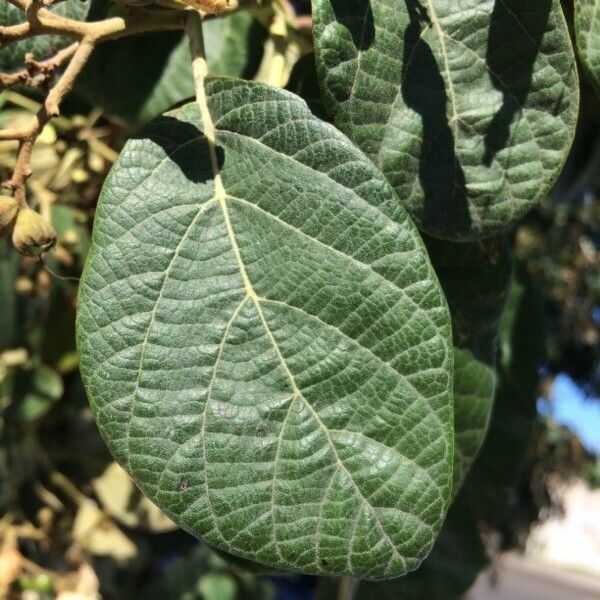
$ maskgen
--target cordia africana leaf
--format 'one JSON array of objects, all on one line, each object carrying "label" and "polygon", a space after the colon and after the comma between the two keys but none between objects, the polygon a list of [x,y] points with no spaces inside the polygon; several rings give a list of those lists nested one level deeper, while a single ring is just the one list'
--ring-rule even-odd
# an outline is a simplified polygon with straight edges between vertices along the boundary
[{"label": "cordia africana leaf", "polygon": [[579,87],[573,51],[559,0],[313,0],[317,64],[325,102],[336,123],[382,170],[422,230],[436,237],[461,241],[488,237],[512,224],[547,194],[563,165],[574,136],[579,100]]},{"label": "cordia africana leaf", "polygon": [[499,327],[503,311],[510,289],[512,266],[511,256],[506,240],[499,238],[467,243],[458,243],[439,240],[425,236],[425,241],[432,263],[440,281],[451,311],[454,341],[454,416],[455,438],[454,471],[454,494],[458,492],[461,484],[478,452],[486,434],[493,406],[496,387],[496,361]]},{"label": "cordia africana leaf", "polygon": [[92,246],[81,284],[77,322],[82,374],[100,430],[116,458],[128,470],[142,490],[178,524],[221,550],[279,569],[318,574],[347,574],[371,580],[399,576],[417,567],[429,551],[442,524],[451,497],[453,448],[452,372],[453,364],[450,319],[445,299],[416,228],[394,192],[370,161],[336,129],[313,116],[304,102],[293,94],[256,83],[217,78],[206,81],[204,102],[189,104],[152,122],[127,144],[103,187],[96,218]]},{"label": "cordia africana leaf", "polygon": [[600,0],[575,0],[575,27],[578,51],[582,62],[597,90],[600,90]]},{"label": "cordia africana leaf", "polygon": [[[24,66],[25,57],[27,53],[32,53],[35,59],[40,60],[48,58],[53,54],[72,43],[70,38],[57,35],[46,35],[27,38],[0,50],[0,71],[7,71],[18,70]],[[92,0],[66,0],[49,8],[55,13],[75,20],[85,20],[91,5]],[[0,26],[13,25],[26,21],[24,13],[6,0],[2,0],[0,4]]]}]

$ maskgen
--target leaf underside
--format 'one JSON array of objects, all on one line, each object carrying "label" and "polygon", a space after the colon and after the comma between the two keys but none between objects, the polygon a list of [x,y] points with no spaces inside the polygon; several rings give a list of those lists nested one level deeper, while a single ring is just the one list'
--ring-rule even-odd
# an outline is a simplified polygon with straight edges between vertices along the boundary
[{"label": "leaf underside", "polygon": [[189,104],[152,122],[127,145],[105,183],[96,218],[92,247],[80,288],[78,328],[82,373],[98,425],[112,452],[147,495],[177,523],[220,549],[279,569],[318,574],[347,574],[370,579],[399,576],[417,567],[429,551],[443,521],[451,494],[453,449],[452,348],[448,308],[416,228],[383,176],[340,132],[315,118],[297,96],[259,84],[212,78],[206,85],[207,105]]},{"label": "leaf underside", "polygon": [[[41,60],[48,58],[61,49],[71,44],[72,40],[67,37],[56,35],[42,35],[22,40],[0,50],[0,71],[10,71],[23,68],[26,54],[31,52],[36,60]],[[77,20],[85,20],[91,4],[91,0],[67,0],[51,7],[52,12],[65,17]],[[6,0],[2,0],[0,7],[0,25],[5,26],[18,24],[26,21],[24,13]]]},{"label": "leaf underside", "polygon": [[596,88],[600,93],[600,0],[575,0],[575,27],[578,49],[581,60],[592,80]]},{"label": "leaf underside", "polygon": [[351,138],[382,170],[422,230],[438,238],[465,240],[487,237],[511,225],[547,194],[563,165],[574,136],[579,99],[576,65],[560,0],[360,0],[313,0],[317,62],[325,102],[338,128]]}]

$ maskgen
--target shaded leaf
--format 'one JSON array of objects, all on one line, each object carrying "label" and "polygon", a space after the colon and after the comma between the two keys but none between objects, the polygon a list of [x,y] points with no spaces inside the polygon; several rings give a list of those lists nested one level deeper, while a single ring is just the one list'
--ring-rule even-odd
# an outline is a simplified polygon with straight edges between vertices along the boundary
[{"label": "shaded leaf", "polygon": [[538,370],[545,356],[545,340],[544,311],[540,296],[525,270],[523,264],[517,263],[507,307],[501,321],[499,347],[498,386],[491,424],[484,444],[470,474],[465,491],[469,499],[471,510],[492,525],[500,526],[506,517],[513,495],[520,468],[526,458],[526,450],[531,438],[531,431],[536,415],[537,388],[539,379]]},{"label": "shaded leaf", "polygon": [[493,406],[496,383],[496,375],[493,367],[479,360],[469,351],[456,348],[454,356],[455,369],[454,376],[455,430],[454,477],[454,489],[456,493],[476,456],[485,437]]},{"label": "shaded leaf", "polygon": [[45,365],[39,365],[29,372],[22,372],[17,387],[19,391],[16,401],[15,407],[17,411],[18,418],[22,420],[29,421],[36,420],[48,412],[61,397],[64,391],[62,378],[52,369]]},{"label": "shaded leaf", "polygon": [[226,596],[211,594],[213,592],[221,593],[224,588],[226,592],[236,592],[230,597],[242,600],[273,600],[275,596],[275,591],[272,584],[264,578],[231,570],[205,546],[199,546],[191,555],[181,559],[168,567],[144,592],[144,597],[152,599],[163,600],[167,598],[171,600],[220,600]]},{"label": "shaded leaf", "polygon": [[[207,105],[190,104],[153,122],[128,143],[102,190],[90,253],[80,288],[78,334],[83,378],[100,429],[114,455],[155,503],[180,525],[222,550],[277,568],[312,573],[348,573],[371,579],[397,576],[416,567],[430,549],[449,503],[453,436],[451,335],[447,307],[421,240],[405,210],[379,172],[344,136],[312,115],[303,101],[285,91],[237,80],[211,79],[207,86]],[[217,132],[214,149],[200,132]]]},{"label": "shaded leaf", "polygon": [[327,115],[325,108],[322,101],[315,62],[315,57],[314,53],[309,53],[296,62],[293,69],[288,83],[286,88],[305,100],[313,113],[320,118],[325,120]]},{"label": "shaded leaf", "polygon": [[313,0],[317,65],[327,105],[338,127],[362,148],[387,177],[421,228],[436,237],[463,240],[486,237],[511,225],[547,194],[563,165],[573,139],[577,117],[579,89],[573,51],[559,0],[440,0]]},{"label": "shaded leaf", "polygon": [[237,596],[237,587],[235,581],[230,577],[224,574],[210,573],[200,579],[198,587],[202,595],[203,600],[234,600]]}]

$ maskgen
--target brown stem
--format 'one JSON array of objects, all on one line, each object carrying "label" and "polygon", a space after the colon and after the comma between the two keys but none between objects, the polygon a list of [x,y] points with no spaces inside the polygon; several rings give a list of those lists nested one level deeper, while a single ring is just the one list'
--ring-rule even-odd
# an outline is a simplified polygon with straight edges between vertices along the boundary
[{"label": "brown stem", "polygon": [[25,183],[31,174],[31,155],[37,138],[47,123],[60,114],[60,104],[67,94],[72,90],[75,80],[85,65],[97,44],[106,40],[119,38],[143,32],[181,29],[185,24],[185,13],[173,11],[140,13],[123,18],[112,18],[100,22],[88,23],[76,21],[58,16],[44,8],[41,0],[8,0],[14,5],[24,10],[28,19],[26,26],[0,27],[0,42],[2,47],[13,41],[42,33],[56,33],[70,36],[79,40],[47,61],[36,61],[29,57],[26,69],[13,75],[0,74],[0,79],[3,87],[21,81],[27,82],[32,70],[42,72],[46,77],[57,68],[68,61],[68,66],[51,89],[39,110],[25,126],[0,131],[0,140],[18,140],[19,144],[12,178],[3,185],[12,189],[14,196],[22,208],[27,206]]},{"label": "brown stem", "polygon": [[22,10],[26,10],[27,6],[27,0],[8,0],[9,3]]},{"label": "brown stem", "polygon": [[25,182],[31,174],[31,155],[36,139],[44,127],[53,117],[58,116],[60,103],[72,88],[76,77],[80,73],[92,52],[94,48],[94,41],[85,39],[77,47],[68,66],[48,95],[37,114],[33,118],[28,125],[19,129],[8,129],[0,132],[0,139],[18,139],[20,143],[17,153],[16,162],[12,177],[7,186],[12,188],[15,197],[23,208],[27,205],[25,190]]},{"label": "brown stem", "polygon": [[0,90],[18,84],[30,87],[42,87],[51,78],[55,71],[72,58],[79,46],[79,42],[76,42],[65,48],[59,51],[53,56],[45,60],[39,61],[35,60],[31,54],[26,55],[25,61],[27,66],[21,70],[14,73],[0,73]]},{"label": "brown stem", "polygon": [[[185,17],[186,11],[136,11],[135,15],[128,15],[124,17],[116,17],[97,22],[85,22],[73,20],[56,14],[45,8],[37,8],[37,5],[28,4],[26,11],[28,22],[10,26],[0,26],[0,48],[4,48],[9,45],[20,40],[39,35],[54,34],[66,36],[76,40],[93,39],[95,43],[110,39],[115,39],[144,32],[174,30],[182,29],[185,23]],[[16,2],[21,2],[21,0],[10,0]]]}]

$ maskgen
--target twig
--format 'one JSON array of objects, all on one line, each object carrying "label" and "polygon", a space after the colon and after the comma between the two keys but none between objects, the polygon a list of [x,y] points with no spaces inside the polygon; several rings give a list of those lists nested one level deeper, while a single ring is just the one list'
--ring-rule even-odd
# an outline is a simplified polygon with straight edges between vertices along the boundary
[{"label": "twig", "polygon": [[15,128],[5,130],[0,132],[0,139],[19,139],[19,147],[17,153],[16,162],[12,177],[7,186],[13,190],[14,196],[22,207],[27,207],[25,188],[25,182],[31,174],[31,155],[36,139],[50,119],[59,115],[59,107],[62,100],[72,88],[76,77],[80,73],[95,47],[93,41],[84,39],[78,47],[65,71],[51,90],[41,108],[28,125],[19,129]]},{"label": "twig", "polygon": [[[38,35],[55,34],[69,37],[81,41],[85,38],[98,42],[146,32],[156,31],[177,30],[184,26],[186,11],[137,11],[124,17],[115,17],[96,22],[88,22],[78,21],[61,16],[41,7],[32,11],[31,6],[27,5],[26,13],[28,20],[27,22],[9,26],[0,26],[0,48],[4,48],[17,41]],[[23,0],[10,0],[17,3]],[[32,2],[33,7],[38,6]]]},{"label": "twig", "polygon": [[[18,147],[15,165],[11,179],[2,184],[10,189],[22,208],[27,206],[25,184],[31,173],[31,154],[37,138],[47,123],[59,115],[61,102],[70,91],[97,44],[104,41],[118,39],[136,34],[161,31],[180,30],[186,25],[190,11],[165,11],[137,10],[123,17],[116,17],[97,22],[85,22],[73,20],[54,13],[45,8],[63,0],[8,0],[11,4],[24,12],[27,18],[26,22],[9,26],[0,26],[0,49],[24,39],[40,35],[51,34],[65,36],[74,40],[73,44],[45,61],[36,61],[30,56],[26,59],[27,65],[23,70],[13,74],[0,74],[1,89],[20,83],[37,86],[46,82],[57,69],[67,63],[67,68],[50,90],[44,102],[30,122],[24,126],[0,131],[0,140],[14,140],[18,142]],[[236,5],[236,10],[263,5],[261,0],[240,0]]]},{"label": "twig", "polygon": [[[31,74],[29,69],[43,72],[46,76],[68,61],[68,66],[51,89],[39,110],[25,126],[0,131],[0,140],[15,140],[19,142],[15,165],[11,179],[3,184],[11,190],[22,208],[27,206],[25,183],[31,174],[31,154],[37,138],[47,123],[60,114],[60,104],[73,87],[75,81],[98,43],[144,32],[182,29],[185,23],[186,13],[182,11],[146,12],[123,18],[113,18],[98,22],[89,23],[76,21],[59,16],[42,7],[44,0],[9,0],[12,4],[25,11],[28,21],[24,24],[0,28],[0,48],[18,40],[43,33],[67,35],[78,40],[66,49],[47,61],[35,61],[29,58],[24,77],[26,83]],[[9,75],[2,75],[2,84],[12,84],[15,80]],[[14,77],[23,78],[23,72],[19,72]]]},{"label": "twig", "polygon": [[49,59],[38,61],[34,59],[32,54],[27,54],[25,58],[26,67],[19,71],[7,74],[0,72],[0,90],[19,84],[31,87],[40,87],[46,83],[56,70],[73,57],[80,43],[76,42],[65,48],[59,51]]},{"label": "twig", "polygon": [[26,10],[27,6],[27,1],[25,0],[8,0],[9,3],[22,10]]}]

